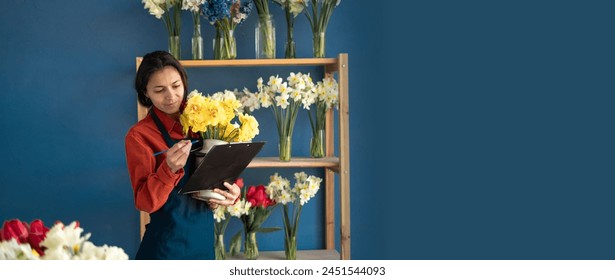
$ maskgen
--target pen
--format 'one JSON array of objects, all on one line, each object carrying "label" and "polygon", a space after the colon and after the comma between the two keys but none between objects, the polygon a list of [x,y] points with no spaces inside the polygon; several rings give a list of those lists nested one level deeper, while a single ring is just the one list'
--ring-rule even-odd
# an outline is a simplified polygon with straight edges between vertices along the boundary
[{"label": "pen", "polygon": [[[170,149],[165,149],[167,150],[160,151],[153,154],[153,156],[156,156],[164,153],[168,151]],[[193,144],[194,144],[200,141],[198,140],[194,140],[190,142]]]}]

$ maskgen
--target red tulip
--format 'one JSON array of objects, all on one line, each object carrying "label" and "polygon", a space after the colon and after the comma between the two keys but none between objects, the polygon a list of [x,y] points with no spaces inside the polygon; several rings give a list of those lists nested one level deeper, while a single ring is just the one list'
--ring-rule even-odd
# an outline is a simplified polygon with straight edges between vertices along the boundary
[{"label": "red tulip", "polygon": [[251,186],[247,191],[246,196],[246,200],[251,203],[252,206],[255,207],[259,206],[266,207],[274,205],[275,203],[274,201],[270,199],[265,190],[265,186],[264,185],[260,185],[258,186]]},{"label": "red tulip", "polygon": [[40,243],[45,239],[46,235],[50,228],[45,227],[42,220],[38,219],[31,222],[30,225],[29,233],[28,237],[28,241],[32,248],[36,250],[41,256],[44,255],[43,249],[40,247]]},{"label": "red tulip", "polygon": [[238,178],[235,183],[239,188],[243,188],[244,184],[243,178]]},{"label": "red tulip", "polygon": [[16,219],[5,221],[2,229],[0,233],[0,240],[8,241],[15,238],[18,243],[27,243],[28,233],[28,224]]}]

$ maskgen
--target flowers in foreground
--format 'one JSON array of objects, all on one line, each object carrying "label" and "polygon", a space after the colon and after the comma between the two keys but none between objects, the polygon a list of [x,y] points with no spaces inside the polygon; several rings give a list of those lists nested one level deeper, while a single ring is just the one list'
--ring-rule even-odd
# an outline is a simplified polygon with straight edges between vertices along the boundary
[{"label": "flowers in foreground", "polygon": [[239,109],[242,105],[233,92],[227,90],[213,94],[212,96],[204,96],[199,92],[195,90],[189,94],[186,106],[179,118],[183,128],[184,134],[186,134],[191,130],[196,133],[200,133],[203,139],[217,139],[229,142],[238,142],[249,141],[259,134],[258,121],[252,116],[239,112]]},{"label": "flowers in foreground", "polygon": [[[296,254],[297,246],[296,237],[302,208],[309,200],[315,196],[319,189],[322,179],[312,175],[308,176],[305,172],[299,172],[294,174],[295,179],[295,183],[292,188],[288,179],[280,176],[276,173],[270,177],[270,182],[266,188],[267,193],[271,199],[283,205],[283,216],[285,236],[285,253],[287,259],[296,259]],[[295,204],[291,212],[290,204]]]},{"label": "flowers in foreground", "polygon": [[29,224],[16,219],[5,222],[1,231],[0,252],[0,259],[10,260],[27,259],[34,260],[38,259],[47,260],[126,260],[129,258],[122,249],[118,247],[105,245],[98,247],[88,240],[92,234],[89,233],[82,236],[83,230],[76,221],[66,226],[62,223],[58,222],[50,228],[46,228],[41,220],[36,220]]}]

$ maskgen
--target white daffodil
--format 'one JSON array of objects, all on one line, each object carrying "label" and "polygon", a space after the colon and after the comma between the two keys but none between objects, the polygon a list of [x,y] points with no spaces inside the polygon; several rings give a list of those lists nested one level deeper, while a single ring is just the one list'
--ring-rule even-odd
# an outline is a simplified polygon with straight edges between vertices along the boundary
[{"label": "white daffodil", "polygon": [[270,97],[267,93],[263,92],[258,94],[257,95],[261,105],[263,108],[267,108],[272,105],[272,101]]},{"label": "white daffodil", "polygon": [[290,96],[286,95],[275,96],[276,104],[278,106],[282,108],[280,109],[286,109],[289,104],[290,104],[288,100]]},{"label": "white daffodil", "polygon": [[311,197],[308,191],[306,190],[301,190],[301,193],[299,195],[300,200],[300,204],[303,205],[309,201]]},{"label": "white daffodil", "polygon": [[164,4],[165,4],[164,0],[160,1],[161,0],[142,0],[145,9],[148,9],[149,13],[154,16],[158,19],[161,19],[163,14],[165,13],[165,10],[160,6]]},{"label": "white daffodil", "polygon": [[29,244],[21,244],[17,242],[14,238],[7,241],[0,241],[0,260],[35,260],[39,259],[37,253],[31,248]]},{"label": "white daffodil", "polygon": [[182,5],[182,10],[189,10],[192,12],[199,12],[200,6],[204,4],[205,0],[183,0]]},{"label": "white daffodil", "polygon": [[218,206],[214,211],[214,218],[218,224],[219,223],[222,222],[221,221],[226,219],[226,213],[227,211],[225,206]]},{"label": "white daffodil", "polygon": [[231,216],[240,217],[243,215],[247,214],[251,206],[251,202],[247,202],[243,199],[233,205],[227,208],[228,211]]},{"label": "white daffodil", "polygon": [[62,247],[56,247],[54,248],[49,248],[45,249],[45,255],[41,257],[41,259],[46,260],[68,260],[72,259],[73,255],[70,250],[67,249]]}]

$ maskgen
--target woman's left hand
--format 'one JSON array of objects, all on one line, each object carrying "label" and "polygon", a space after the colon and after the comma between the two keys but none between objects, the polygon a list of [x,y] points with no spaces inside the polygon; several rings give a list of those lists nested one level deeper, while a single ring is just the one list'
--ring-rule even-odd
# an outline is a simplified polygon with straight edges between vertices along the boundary
[{"label": "woman's left hand", "polygon": [[217,188],[216,187],[213,191],[219,194],[220,194],[226,198],[225,200],[213,199],[208,200],[209,206],[213,209],[217,208],[218,205],[226,206],[230,206],[235,204],[236,201],[240,194],[240,187],[236,184],[235,183],[231,185],[230,183],[225,182],[224,185],[228,190],[228,191],[221,190]]}]

